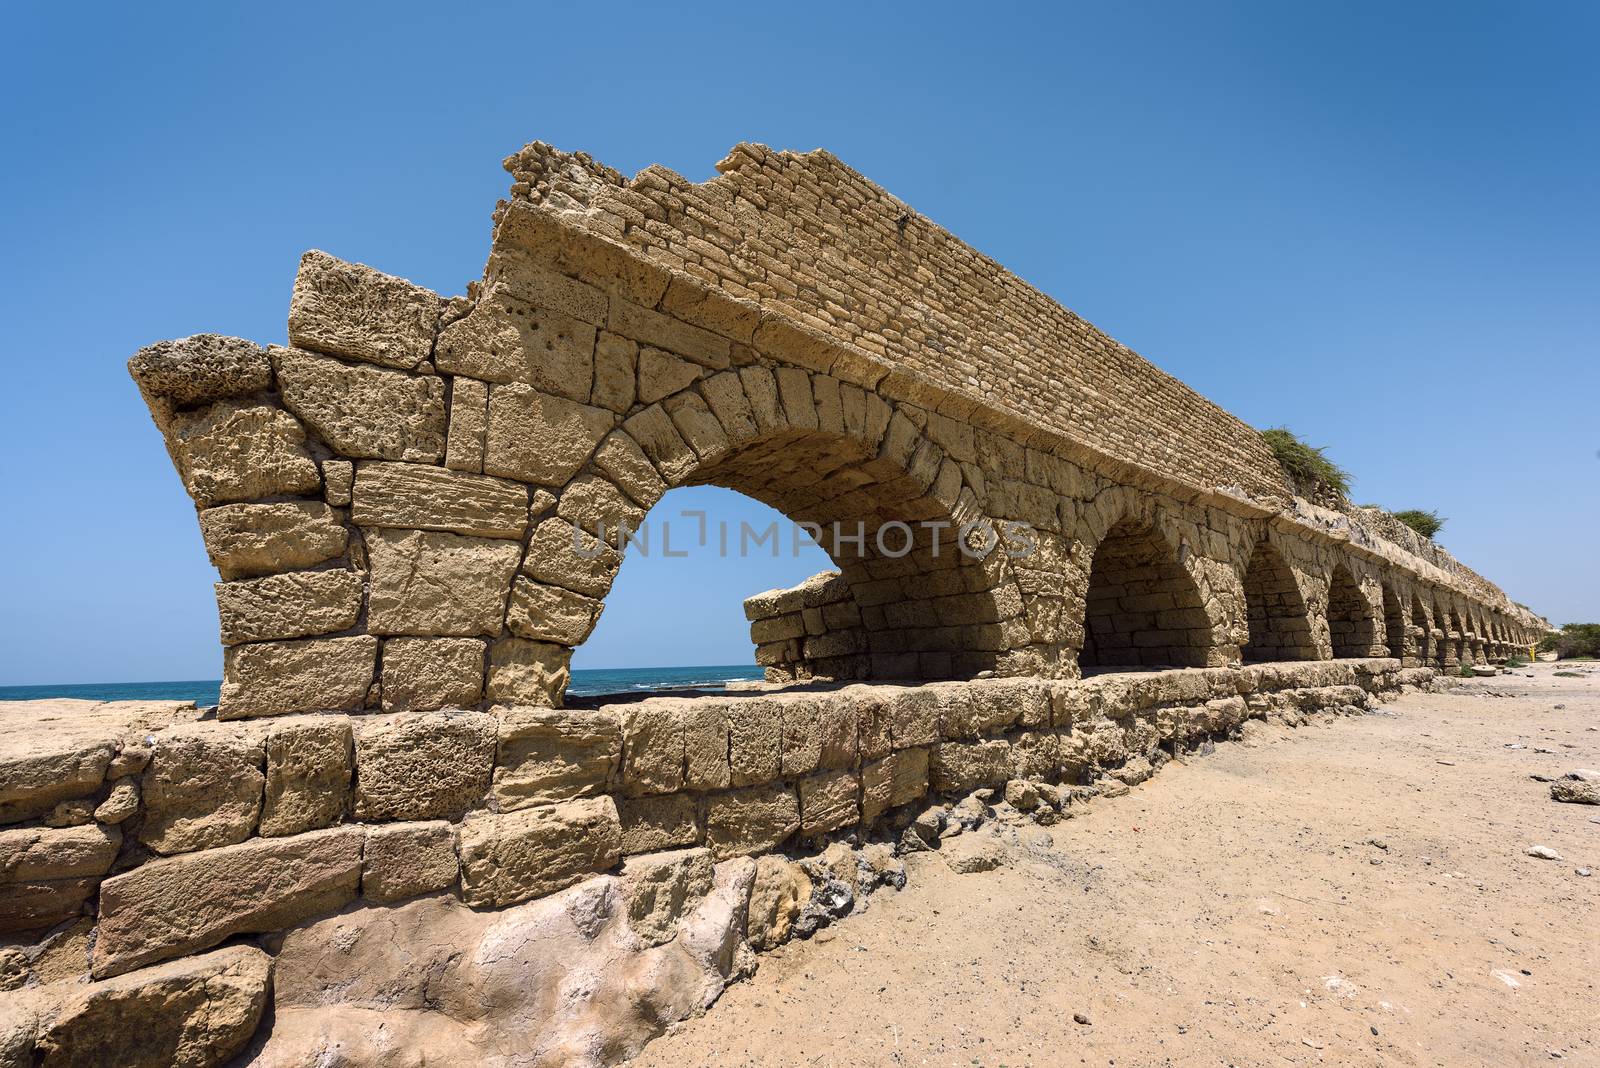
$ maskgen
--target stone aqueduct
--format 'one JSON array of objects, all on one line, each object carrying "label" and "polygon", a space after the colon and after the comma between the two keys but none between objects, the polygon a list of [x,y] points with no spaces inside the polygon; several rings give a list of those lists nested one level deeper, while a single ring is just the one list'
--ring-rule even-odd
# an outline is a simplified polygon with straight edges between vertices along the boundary
[{"label": "stone aqueduct", "polygon": [[[635,526],[669,487],[697,482],[730,487],[823,528],[907,522],[921,541],[912,554],[841,553],[824,613],[771,596],[749,602],[759,659],[776,678],[925,679],[998,675],[1072,678],[1083,668],[1389,656],[1444,668],[1524,650],[1541,624],[1492,585],[1380,511],[1321,507],[1297,496],[1257,433],[820,151],[799,155],[740,144],[702,185],[655,166],[628,180],[589,159],[533,143],[506,162],[515,184],[497,208],[489,264],[465,297],[447,299],[371,269],[309,252],[296,281],[284,349],[207,335],[150,347],[130,364],[193,498],[214,564],[226,659],[223,718],[317,710],[561,703],[570,651],[591,633],[622,558],[613,548],[583,559],[571,548],[591,534]],[[974,521],[1026,523],[1035,542],[1024,557],[1007,544],[980,560],[932,541]]]}]

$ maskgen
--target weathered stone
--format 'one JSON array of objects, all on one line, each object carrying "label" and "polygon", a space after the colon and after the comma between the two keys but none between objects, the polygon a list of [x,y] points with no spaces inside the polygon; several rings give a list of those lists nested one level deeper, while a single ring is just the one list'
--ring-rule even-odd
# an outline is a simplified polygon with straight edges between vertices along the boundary
[{"label": "weathered stone", "polygon": [[169,424],[169,440],[174,462],[191,496],[200,508],[231,502],[255,500],[272,496],[316,493],[322,485],[318,469],[305,448],[305,431],[293,417],[278,407],[222,399],[204,409],[174,414]]},{"label": "weathered stone", "polygon": [[498,740],[491,793],[500,811],[504,811],[605,793],[619,777],[622,743],[621,726],[613,709],[569,710],[539,708],[497,708]]},{"label": "weathered stone", "polygon": [[621,856],[621,834],[616,805],[608,796],[502,813],[474,812],[461,825],[458,840],[463,901],[477,907],[502,907],[554,892],[614,865]]},{"label": "weathered stone", "polygon": [[644,510],[635,506],[629,498],[604,478],[586,473],[573,480],[562,493],[558,509],[558,516],[588,532],[598,535],[603,532],[607,543],[614,546],[622,544],[628,532],[637,531],[643,522]]},{"label": "weathered stone", "polygon": [[515,581],[505,621],[507,629],[521,638],[554,642],[571,646],[581,644],[589,635],[598,621],[603,606],[599,600],[553,586],[547,586],[519,576]]},{"label": "weathered stone", "polygon": [[367,540],[371,570],[368,600],[368,630],[375,634],[438,636],[497,635],[501,629],[512,578],[522,553],[518,543],[439,532],[388,530],[370,531]]},{"label": "weathered stone", "polygon": [[614,424],[616,417],[610,412],[546,394],[523,384],[495,385],[490,392],[484,472],[553,487],[563,486],[576,474]]},{"label": "weathered stone", "polygon": [[756,858],[756,872],[751,891],[747,915],[746,936],[752,948],[760,951],[773,948],[788,940],[795,920],[811,897],[812,883],[801,867],[781,856],[769,855]]},{"label": "weathered stone", "polygon": [[137,780],[131,777],[126,777],[119,780],[113,785],[106,798],[94,809],[93,816],[96,821],[103,824],[112,825],[120,824],[137,814],[140,808],[141,798]]},{"label": "weathered stone", "polygon": [[278,837],[293,835],[332,825],[344,812],[349,798],[353,767],[352,730],[348,716],[303,716],[274,721],[267,735],[265,795],[260,824],[261,836]]},{"label": "weathered stone", "polygon": [[759,853],[774,849],[799,829],[800,813],[798,798],[794,790],[783,786],[771,786],[729,791],[708,798],[706,810],[706,842],[717,858]]},{"label": "weathered stone", "polygon": [[458,869],[453,828],[449,822],[440,820],[376,825],[367,828],[363,854],[362,897],[375,902],[388,902],[447,889],[456,883]]},{"label": "weathered stone", "polygon": [[160,734],[140,785],[146,814],[138,838],[153,851],[164,856],[238,843],[254,834],[261,813],[266,755],[263,730],[252,725],[202,723],[172,728]]},{"label": "weathered stone", "polygon": [[485,713],[460,711],[401,714],[366,718],[355,724],[356,780],[355,815],[360,821],[456,819],[483,800],[489,788],[496,743],[496,718]]},{"label": "weathered stone", "polygon": [[701,374],[701,368],[697,365],[656,348],[647,345],[640,349],[638,358],[639,376],[637,395],[640,403],[649,404],[676,393],[697,380]]},{"label": "weathered stone", "polygon": [[344,630],[355,625],[360,612],[364,580],[362,573],[339,569],[316,571],[298,571],[214,585],[223,645],[298,638]]},{"label": "weathered stone", "polygon": [[542,521],[535,531],[521,567],[522,573],[548,586],[558,587],[593,597],[603,597],[608,591],[621,563],[621,556],[614,548],[559,517],[551,517]]},{"label": "weathered stone", "polygon": [[729,723],[726,703],[712,699],[696,699],[683,701],[680,719],[682,724],[685,754],[685,785],[688,789],[701,791],[726,789],[732,785]]},{"label": "weathered stone", "polygon": [[8,736],[0,735],[0,823],[14,822],[35,817],[50,810],[61,800],[93,794],[106,777],[116,749],[114,732],[86,730],[58,731],[47,719],[41,724],[49,733],[18,733]]},{"label": "weathered stone", "polygon": [[92,821],[95,806],[90,800],[79,799],[59,802],[43,820],[45,827],[59,828],[84,825]]},{"label": "weathered stone", "polygon": [[776,780],[780,775],[783,731],[782,708],[776,699],[747,698],[731,702],[728,707],[729,753],[732,785],[738,787],[762,784]]},{"label": "weathered stone", "polygon": [[533,304],[510,293],[505,286],[493,285],[469,314],[446,327],[440,334],[435,359],[439,371],[497,383],[526,383],[544,392],[584,403],[589,402],[594,370],[596,327],[558,310]]},{"label": "weathered stone", "polygon": [[76,914],[115,859],[123,838],[117,828],[92,825],[56,829],[40,827],[0,830],[0,933],[45,929]]},{"label": "weathered stone", "polygon": [[488,413],[488,388],[485,383],[468,378],[456,377],[452,379],[445,465],[449,469],[481,474],[484,461]]},{"label": "weathered stone", "polygon": [[633,406],[636,395],[636,367],[639,347],[635,342],[602,330],[598,336],[595,352],[594,380],[591,399],[592,403],[618,413],[625,413]]},{"label": "weathered stone", "polygon": [[980,787],[1001,785],[1013,775],[1013,763],[1010,746],[1004,741],[995,740],[975,743],[945,742],[935,747],[932,762],[932,781],[935,791],[942,794],[963,794]]},{"label": "weathered stone", "polygon": [[356,472],[351,519],[356,525],[367,528],[390,527],[451,532],[490,538],[522,538],[528,522],[528,492],[524,486],[500,479],[416,464],[390,463],[361,463]]},{"label": "weathered stone", "polygon": [[509,705],[560,706],[570,677],[569,667],[571,648],[557,644],[506,637],[490,645],[488,673],[485,688],[486,700]]},{"label": "weathered stone", "polygon": [[962,874],[969,874],[992,870],[1002,865],[1006,858],[1005,849],[997,839],[986,833],[969,833],[946,839],[941,843],[938,852],[952,871]]},{"label": "weathered stone", "polygon": [[275,348],[270,351],[284,403],[307,426],[344,457],[436,463],[445,451],[446,423],[443,379],[432,375],[411,375],[406,372],[344,362],[298,350]]},{"label": "weathered stone", "polygon": [[618,804],[622,838],[622,849],[625,854],[632,855],[697,844],[701,840],[697,807],[693,795],[679,793],[619,800]]},{"label": "weathered stone", "polygon": [[305,711],[361,709],[374,678],[378,641],[367,634],[352,637],[264,643],[230,647],[226,650],[218,717],[225,720]]},{"label": "weathered stone", "polygon": [[287,838],[255,839],[236,845],[152,861],[106,880],[101,886],[99,935],[93,951],[93,974],[98,977],[119,974],[147,964],[208,948],[237,933],[277,931],[308,917],[338,909],[355,897],[360,878],[363,829],[341,826]]},{"label": "weathered stone", "polygon": [[288,334],[292,345],[411,371],[430,355],[442,306],[440,298],[434,293],[364,265],[344,262],[318,250],[306,251],[300,262],[289,311]]},{"label": "weathered stone", "polygon": [[1585,769],[1580,769],[1550,783],[1551,798],[1559,802],[1579,804],[1600,805],[1600,773]]},{"label": "weathered stone", "polygon": [[206,509],[198,516],[209,558],[225,580],[306,568],[343,554],[348,535],[337,513],[321,502],[282,502],[259,504],[232,504]]},{"label": "weathered stone", "polygon": [[831,771],[801,779],[798,785],[801,817],[800,834],[806,838],[813,838],[834,830],[853,825],[859,821],[861,781],[855,773],[848,771]]},{"label": "weathered stone", "polygon": [[627,903],[629,925],[645,946],[660,945],[676,936],[679,920],[710,891],[713,880],[713,864],[709,851],[703,848],[689,848],[675,851],[628,857],[622,871],[622,891]]},{"label": "weathered stone", "polygon": [[27,1061],[42,1068],[68,1068],[80,1065],[115,1065],[119,1068],[210,1068],[224,1063],[249,1041],[267,1007],[272,958],[253,946],[236,946],[89,984],[73,992],[56,1011],[47,1015],[37,1037],[37,1059]]},{"label": "weathered stone", "polygon": [[597,449],[594,458],[594,464],[607,478],[637,504],[644,508],[652,507],[668,489],[654,467],[636,442],[625,431],[617,430],[608,435]]},{"label": "weathered stone", "polygon": [[693,472],[700,462],[699,458],[685,441],[664,409],[658,403],[636,412],[623,422],[623,430],[651,462],[666,485],[679,485]]},{"label": "weathered stone", "polygon": [[354,465],[351,461],[330,459],[322,461],[321,468],[324,490],[324,499],[330,506],[345,507],[350,504],[353,490]]},{"label": "weathered stone", "polygon": [[264,350],[247,340],[214,334],[201,334],[185,338],[157,343],[140,350],[129,362],[129,372],[146,395],[186,406],[226,397],[245,396],[270,389],[273,370]]},{"label": "weathered stone", "polygon": [[685,779],[685,741],[682,702],[671,699],[654,698],[622,707],[622,723],[624,743],[622,778],[625,792],[630,796],[659,793],[673,793],[683,788]]},{"label": "weathered stone", "polygon": [[486,642],[472,638],[451,638],[433,639],[400,637],[384,641],[381,670],[382,704],[385,712],[430,711],[445,708],[475,708],[483,696]]}]

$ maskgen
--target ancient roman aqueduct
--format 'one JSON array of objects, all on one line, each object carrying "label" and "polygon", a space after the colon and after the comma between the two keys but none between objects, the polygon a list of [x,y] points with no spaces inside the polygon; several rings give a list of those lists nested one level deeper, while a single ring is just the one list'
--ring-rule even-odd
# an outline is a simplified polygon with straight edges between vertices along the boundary
[{"label": "ancient roman aqueduct", "polygon": [[[712,998],[746,951],[777,941],[806,901],[782,848],[903,828],[928,800],[1020,779],[1060,785],[1062,803],[1140,778],[1172,754],[1252,719],[1363,705],[1457,665],[1525,650],[1544,622],[1385,513],[1300,499],[1258,434],[822,152],[797,155],[741,144],[702,185],[655,166],[628,180],[591,160],[534,143],[507,160],[512,194],[498,205],[485,276],[453,299],[315,251],[300,262],[284,348],[208,334],[149,346],[129,364],[192,499],[215,567],[226,677],[216,715],[154,704],[41,709],[50,725],[0,735],[0,930],[18,938],[0,961],[16,1023],[0,1030],[0,1064],[77,1063],[91,1055],[220,1064],[248,1042],[271,1001],[272,1034],[254,1038],[257,1063],[292,1063],[339,1040],[357,1064],[371,1007],[450,1014],[433,1001],[355,992],[374,960],[353,950],[343,986],[296,971],[295,939],[376,908],[446,909],[457,925],[557,892],[602,894],[586,945],[607,931],[639,952],[691,957],[703,984],[616,1039],[623,983],[530,1028],[522,1052],[491,1063],[599,1063]],[[839,553],[838,572],[746,601],[758,658],[774,681],[812,681],[775,692],[563,706],[570,654],[593,630],[623,556],[594,535],[638,523],[671,486],[725,485],[821,527],[905,523],[915,551]],[[159,987],[170,1006],[132,1037],[111,1026],[116,1007]],[[964,528],[1007,532],[989,553],[952,551],[948,538]],[[97,980],[51,1001],[43,980],[87,971]],[[461,1014],[441,1055],[485,1025]]]}]

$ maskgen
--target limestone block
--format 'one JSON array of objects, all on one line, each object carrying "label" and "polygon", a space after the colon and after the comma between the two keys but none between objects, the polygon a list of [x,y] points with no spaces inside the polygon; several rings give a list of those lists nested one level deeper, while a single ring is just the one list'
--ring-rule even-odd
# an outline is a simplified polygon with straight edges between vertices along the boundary
[{"label": "limestone block", "polygon": [[557,512],[560,517],[588,532],[599,535],[603,528],[606,542],[614,547],[622,543],[624,527],[628,531],[638,530],[643,522],[644,510],[634,505],[630,499],[606,479],[592,474],[584,474],[573,480],[562,492]]},{"label": "limestone block", "polygon": [[1054,731],[1024,731],[1015,736],[1012,742],[1013,773],[1016,778],[1051,781],[1059,777],[1061,768],[1059,737]]},{"label": "limestone block", "polygon": [[518,543],[439,532],[390,530],[371,530],[367,538],[371,572],[368,606],[368,630],[375,634],[438,636],[496,635],[500,632],[512,579],[522,552]]},{"label": "limestone block", "polygon": [[76,915],[114,861],[123,840],[117,828],[90,824],[65,828],[30,827],[0,831],[0,934],[19,931],[41,930]]},{"label": "limestone block", "polygon": [[613,426],[616,418],[611,412],[540,392],[527,384],[495,385],[490,391],[484,472],[553,487],[564,486],[586,461]]},{"label": "limestone block", "polygon": [[494,255],[487,274],[520,300],[593,324],[603,323],[607,312],[608,299],[605,293],[575,278],[546,269],[527,259],[507,260]]},{"label": "limestone block", "polygon": [[166,855],[218,847],[243,841],[254,833],[261,814],[264,782],[265,730],[250,724],[198,723],[178,726],[160,733],[140,785],[146,814],[138,838],[155,853]]},{"label": "limestone block", "polygon": [[290,414],[274,406],[222,399],[203,409],[173,414],[168,427],[168,438],[175,464],[186,488],[199,507],[285,495],[316,493],[322,485],[318,469],[305,448],[305,431]]},{"label": "limestone block", "polygon": [[612,332],[675,352],[710,368],[721,369],[729,365],[732,345],[727,339],[700,328],[617,297],[611,299],[606,328]]},{"label": "limestone block", "polygon": [[439,820],[375,825],[368,828],[363,852],[361,892],[364,898],[377,902],[390,902],[450,888],[457,880],[458,868],[453,827],[448,821]]},{"label": "limestone block", "polygon": [[623,787],[628,796],[675,792],[683,789],[685,773],[685,735],[681,700],[656,698],[622,707],[623,750]]},{"label": "limestone block", "polygon": [[462,823],[458,836],[463,901],[474,907],[504,907],[560,890],[596,872],[611,868],[621,856],[621,830],[616,806],[609,795],[504,813],[475,812]]},{"label": "limestone block", "polygon": [[859,757],[862,762],[880,759],[891,751],[890,704],[876,687],[852,686],[841,692],[838,698],[853,710],[856,718],[856,735]]},{"label": "limestone block", "polygon": [[801,818],[800,833],[805,838],[816,837],[831,831],[856,824],[860,818],[860,804],[861,781],[855,773],[850,771],[832,771],[810,776],[801,780],[798,785]]},{"label": "limestone block", "polygon": [[7,737],[0,735],[0,823],[15,822],[35,817],[50,810],[61,800],[93,794],[101,785],[115,754],[115,740],[108,734],[80,736],[70,734],[41,737],[35,734]]},{"label": "limestone block", "polygon": [[758,428],[754,414],[738,374],[732,371],[725,371],[704,381],[701,386],[701,391],[708,405],[721,424],[730,441],[745,441],[757,436]]},{"label": "limestone block", "polygon": [[679,793],[619,800],[618,804],[623,853],[629,855],[698,844],[701,838],[697,805],[692,795]]},{"label": "limestone block", "polygon": [[640,403],[650,404],[678,392],[696,381],[701,376],[701,368],[696,364],[679,358],[665,351],[647,345],[641,348],[638,355],[638,382],[637,395]]},{"label": "limestone block", "polygon": [[105,799],[94,809],[93,818],[100,823],[110,825],[121,824],[138,813],[141,802],[138,780],[131,777],[125,777],[116,781]]},{"label": "limestone block", "polygon": [[927,745],[939,741],[940,719],[940,694],[936,689],[924,686],[890,689],[884,695],[888,702],[891,738],[893,746],[898,749]]},{"label": "limestone block", "polygon": [[337,512],[320,502],[282,502],[257,504],[229,504],[203,510],[198,517],[209,558],[226,580],[306,568],[344,553],[348,536]]},{"label": "limestone block", "polygon": [[517,636],[526,639],[548,641],[570,646],[579,645],[588,637],[597,623],[603,606],[599,600],[553,586],[548,586],[520,576],[515,580],[505,621],[506,628]]},{"label": "limestone block", "polygon": [[508,705],[560,706],[570,677],[569,664],[572,650],[566,646],[507,637],[493,643],[490,648],[485,693],[487,700]]},{"label": "limestone block", "polygon": [[437,463],[445,452],[446,422],[443,378],[343,362],[294,349],[273,348],[270,352],[284,404],[342,457]]},{"label": "limestone block", "polygon": [[973,743],[945,742],[934,747],[931,772],[934,790],[941,794],[965,794],[978,787],[1000,785],[1012,777],[1014,765],[1010,746],[1006,741],[993,740]]},{"label": "limestone block", "polygon": [[492,477],[415,464],[378,462],[359,465],[355,476],[351,522],[365,528],[390,527],[449,532],[482,537],[520,539],[527,528],[529,499],[526,486]]},{"label": "limestone block", "polygon": [[713,865],[709,850],[702,848],[690,848],[668,852],[629,857],[623,866],[621,888],[627,907],[629,925],[645,946],[654,946],[667,942],[676,935],[678,921],[710,891],[713,880]]},{"label": "limestone block", "polygon": [[388,712],[429,711],[445,708],[475,708],[483,696],[486,642],[473,638],[388,638],[383,644],[381,676],[383,709]]},{"label": "limestone block", "polygon": [[776,699],[755,697],[733,701],[728,704],[729,758],[731,769],[731,784],[736,787],[751,786],[772,782],[779,778],[782,770],[783,708]]},{"label": "limestone block", "polygon": [[456,819],[483,800],[489,788],[495,752],[496,722],[493,716],[478,712],[443,711],[363,718],[355,724],[356,783],[355,816],[361,821]]},{"label": "limestone block", "polygon": [[440,298],[434,293],[364,265],[345,262],[313,249],[302,256],[290,304],[288,335],[292,345],[392,367],[414,369],[430,355],[442,306]]},{"label": "limestone block", "polygon": [[637,385],[637,365],[639,346],[632,340],[601,330],[596,341],[594,375],[591,403],[618,413],[626,413],[635,403]]},{"label": "limestone block", "polygon": [[681,436],[703,463],[713,463],[727,456],[731,447],[726,433],[703,399],[695,392],[678,393],[665,401],[663,406]]},{"label": "limestone block", "polygon": [[91,957],[95,977],[116,975],[150,963],[205,949],[237,933],[279,931],[313,915],[334,911],[355,898],[361,872],[362,828],[352,826],[326,829],[286,838],[259,838],[235,845],[155,860],[106,880],[101,886],[99,934]]},{"label": "limestone block", "polygon": [[711,795],[706,801],[706,842],[717,859],[765,852],[776,848],[800,828],[799,800],[794,790],[783,786],[763,786]]},{"label": "limestone block", "polygon": [[337,507],[345,507],[350,505],[353,487],[354,467],[352,462],[345,460],[324,460],[321,465],[326,504]]},{"label": "limestone block", "polygon": [[374,677],[378,643],[375,637],[360,635],[351,637],[263,643],[234,646],[226,649],[218,718],[224,720],[322,710],[349,710],[362,708]]},{"label": "limestone block", "polygon": [[445,466],[450,469],[480,474],[483,469],[487,424],[488,388],[485,383],[467,378],[457,377],[452,380]]},{"label": "limestone block", "polygon": [[623,430],[616,430],[607,436],[596,451],[594,461],[596,468],[638,505],[646,509],[654,505],[666,491],[667,487],[636,441]]},{"label": "limestone block", "polygon": [[266,738],[266,778],[260,832],[263,837],[289,836],[329,826],[342,817],[349,799],[353,767],[353,733],[348,716],[302,716],[273,721]]},{"label": "limestone block", "polygon": [[496,708],[498,738],[491,794],[501,812],[604,793],[618,780],[620,769],[622,746],[621,724],[614,710],[606,708],[596,710],[533,708]]},{"label": "limestone block", "polygon": [[882,759],[866,765],[862,768],[862,823],[870,825],[887,811],[920,799],[928,793],[930,781],[930,751],[926,748],[914,748],[894,752]]},{"label": "limestone block", "polygon": [[548,586],[559,587],[596,598],[605,597],[621,564],[621,556],[616,550],[562,518],[552,516],[542,521],[536,529],[521,567],[522,573]]},{"label": "limestone block", "polygon": [[272,368],[265,351],[253,343],[242,339],[213,334],[202,334],[180,339],[160,342],[141,349],[129,362],[129,372],[145,395],[165,400],[175,405],[188,406],[220,398],[249,395],[270,389],[272,379]]},{"label": "limestone block", "polygon": [[594,371],[596,327],[559,310],[514,295],[504,285],[491,285],[473,311],[441,330],[434,360],[439,371],[497,383],[526,383],[544,392],[584,403],[589,401]]},{"label": "limestone block", "polygon": [[653,464],[665,484],[674,485],[681,484],[700,463],[699,457],[683,438],[667,413],[658,403],[633,414],[623,422],[623,428],[629,438],[634,441]]},{"label": "limestone block", "polygon": [[115,1065],[119,1068],[207,1068],[224,1063],[244,1046],[260,1023],[268,1003],[272,958],[257,947],[240,945],[92,983],[73,990],[55,1012],[46,1014],[37,1037],[37,1054],[26,1063],[44,1068],[68,1068],[80,1065]]},{"label": "limestone block", "polygon": [[365,577],[361,573],[339,569],[289,572],[259,578],[214,584],[223,645],[306,637],[353,628],[360,612]]},{"label": "limestone block", "polygon": [[800,866],[779,855],[769,855],[756,859],[756,872],[749,900],[746,929],[746,937],[753,950],[762,951],[776,947],[788,939],[794,922],[811,896],[812,888],[811,880]]},{"label": "limestone block", "polygon": [[730,735],[727,703],[717,700],[701,698],[683,701],[680,718],[682,724],[685,753],[685,785],[688,789],[701,791],[726,789],[732,784],[730,762]]}]

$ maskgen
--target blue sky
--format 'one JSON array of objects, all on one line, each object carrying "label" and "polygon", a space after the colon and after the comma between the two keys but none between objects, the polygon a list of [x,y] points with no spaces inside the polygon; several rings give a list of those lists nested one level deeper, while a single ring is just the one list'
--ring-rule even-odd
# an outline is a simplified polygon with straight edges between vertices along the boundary
[{"label": "blue sky", "polygon": [[[587,151],[627,173],[659,161],[699,181],[736,141],[830,151],[1251,424],[1292,426],[1355,473],[1357,500],[1439,510],[1451,520],[1440,539],[1461,558],[1555,621],[1600,618],[1600,374],[1600,122],[1599,8],[1587,4],[1187,3],[890,6],[852,5],[385,5],[364,15],[353,5],[16,5],[8,9],[9,58],[0,71],[0,212],[10,354],[0,411],[10,521],[0,528],[0,684],[216,677],[220,669],[208,568],[190,506],[123,366],[148,341],[210,330],[281,342],[296,258],[312,246],[457,294],[482,269],[504,156],[532,138]],[[750,655],[739,598],[810,574],[817,559],[727,562],[712,556],[629,561],[580,666],[742,662]],[[718,496],[733,522],[752,510]]]}]

